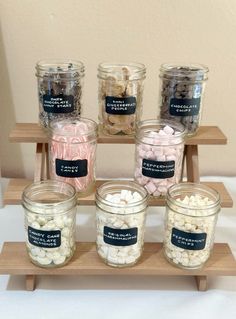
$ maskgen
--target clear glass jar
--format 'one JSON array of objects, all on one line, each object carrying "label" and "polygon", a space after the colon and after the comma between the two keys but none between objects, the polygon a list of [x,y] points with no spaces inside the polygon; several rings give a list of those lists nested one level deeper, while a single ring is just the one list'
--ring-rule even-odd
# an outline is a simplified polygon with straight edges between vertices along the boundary
[{"label": "clear glass jar", "polygon": [[206,66],[198,64],[183,65],[169,64],[162,64],[160,70],[160,93],[159,97],[160,117],[162,119],[173,120],[182,123],[186,128],[188,136],[194,135],[199,127],[201,117],[203,101],[203,96],[209,69]]},{"label": "clear glass jar", "polygon": [[181,178],[184,147],[184,142],[185,130],[184,126],[179,123],[176,123],[172,121],[146,120],[138,123],[136,133],[135,160],[135,171],[134,175],[135,181],[146,188],[149,194],[156,197],[165,196],[169,187],[179,182]]},{"label": "clear glass jar", "polygon": [[81,102],[83,82],[84,72],[84,66],[82,62],[70,60],[55,61],[53,60],[47,60],[43,61],[39,61],[36,65],[36,74],[38,81],[39,111],[39,121],[40,125],[47,128],[52,120],[58,119],[62,119],[79,116],[81,113]]},{"label": "clear glass jar", "polygon": [[134,265],[141,256],[143,247],[145,226],[146,212],[148,201],[148,195],[145,189],[134,182],[123,181],[121,182],[109,182],[105,183],[97,189],[96,196],[96,214],[97,236],[97,252],[106,264],[116,267],[125,267]]},{"label": "clear glass jar", "polygon": [[48,180],[34,183],[26,187],[23,192],[22,199],[22,204],[24,208],[25,216],[26,245],[29,258],[35,265],[46,268],[59,267],[65,265],[72,257],[75,250],[76,210],[77,201],[76,194],[74,187],[66,183]]},{"label": "clear glass jar", "polygon": [[135,125],[140,120],[142,112],[143,88],[146,75],[146,69],[144,65],[139,63],[101,63],[98,67],[98,75],[99,83],[98,92],[99,114],[99,122],[105,134],[116,135],[114,134],[127,135],[133,135],[135,131]]},{"label": "clear glass jar", "polygon": [[173,264],[181,268],[190,269],[194,269],[201,268],[206,262],[210,256],[211,250],[213,246],[215,230],[218,214],[220,211],[220,196],[215,190],[201,184],[189,183],[180,183],[169,188],[167,196],[167,201],[165,221],[164,249],[164,253],[167,259]]},{"label": "clear glass jar", "polygon": [[49,128],[50,139],[49,137],[49,150],[50,172],[50,178],[68,183],[74,186],[79,196],[85,196],[89,194],[93,191],[95,182],[95,165],[96,157],[97,135],[97,124],[92,120],[84,118],[67,119],[59,121],[52,121]]}]

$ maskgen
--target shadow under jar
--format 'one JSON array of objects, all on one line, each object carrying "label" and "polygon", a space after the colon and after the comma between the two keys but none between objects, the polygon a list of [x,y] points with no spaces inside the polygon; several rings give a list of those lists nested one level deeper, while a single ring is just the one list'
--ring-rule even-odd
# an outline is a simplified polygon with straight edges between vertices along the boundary
[{"label": "shadow under jar", "polygon": [[181,268],[190,269],[202,268],[210,256],[214,241],[215,230],[218,214],[220,211],[220,198],[219,193],[209,187],[200,184],[190,183],[182,183],[173,186],[168,190],[165,220],[164,249],[164,253],[168,261]]},{"label": "shadow under jar", "polygon": [[160,93],[159,97],[160,117],[162,119],[174,120],[174,121],[182,123],[186,128],[187,135],[190,136],[194,135],[197,131],[200,125],[203,102],[203,98],[205,86],[209,70],[206,66],[199,64],[182,65],[168,64],[162,64],[160,70]]},{"label": "shadow under jar", "polygon": [[81,113],[81,104],[84,70],[84,66],[82,62],[69,60],[67,61],[60,61],[46,60],[44,61],[39,61],[36,66],[36,74],[38,81],[39,111],[39,122],[41,126],[47,128],[52,120],[59,119],[57,120],[79,116]]},{"label": "shadow under jar", "polygon": [[97,189],[96,196],[96,215],[97,237],[97,250],[98,254],[106,264],[115,267],[125,267],[134,265],[138,261],[141,256],[143,248],[146,214],[148,202],[148,195],[145,189],[134,182],[123,181],[121,182],[109,182],[105,183]]},{"label": "shadow under jar", "polygon": [[142,109],[143,92],[144,80],[146,76],[146,69],[144,65],[140,63],[101,63],[98,67],[98,77],[99,81],[98,88],[99,118],[99,122],[104,133],[110,135],[120,134],[121,135],[134,135],[136,123],[141,119]]},{"label": "shadow under jar", "polygon": [[181,180],[184,145],[185,129],[183,125],[172,121],[146,120],[138,123],[136,133],[135,160],[135,169],[134,176],[136,182],[145,187],[149,194],[156,197],[165,196],[169,187],[177,183]]},{"label": "shadow under jar", "polygon": [[96,158],[97,136],[97,124],[92,120],[84,118],[80,118],[76,119],[68,119],[59,121],[55,121],[50,124],[49,133],[50,134],[49,143],[50,178],[68,183],[74,186],[79,196],[85,196],[89,194],[93,191],[95,182],[95,166]]},{"label": "shadow under jar", "polygon": [[41,267],[50,268],[63,266],[70,260],[74,253],[75,249],[76,209],[77,201],[75,188],[68,184],[50,180],[33,183],[24,189],[22,197],[22,203],[25,214],[26,245],[29,258],[34,264]]}]

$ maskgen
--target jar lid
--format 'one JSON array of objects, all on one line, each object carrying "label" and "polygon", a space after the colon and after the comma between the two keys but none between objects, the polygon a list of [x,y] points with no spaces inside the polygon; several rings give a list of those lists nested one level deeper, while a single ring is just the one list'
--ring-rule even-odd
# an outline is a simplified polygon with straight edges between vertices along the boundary
[{"label": "jar lid", "polygon": [[161,74],[160,76],[167,79],[176,78],[184,81],[184,80],[188,81],[192,80],[193,81],[202,81],[207,80],[207,75],[209,71],[208,67],[204,65],[200,64],[170,64],[166,63],[161,65],[160,70]]},{"label": "jar lid", "polygon": [[98,65],[98,78],[104,79],[107,80],[114,80],[129,81],[141,79],[144,79],[146,74],[146,68],[144,64],[135,62],[121,63],[103,62]]},{"label": "jar lid", "polygon": [[26,187],[23,191],[22,198],[22,205],[28,210],[34,213],[51,215],[60,214],[64,213],[71,209],[76,205],[77,201],[77,196],[75,188],[71,185],[67,183],[57,181],[47,180],[45,181],[35,182]]},{"label": "jar lid", "polygon": [[186,134],[186,130],[185,126],[180,123],[175,122],[170,120],[157,120],[147,120],[141,121],[137,123],[136,132],[135,136],[136,140],[142,143],[150,145],[162,145],[179,144],[183,142]]}]

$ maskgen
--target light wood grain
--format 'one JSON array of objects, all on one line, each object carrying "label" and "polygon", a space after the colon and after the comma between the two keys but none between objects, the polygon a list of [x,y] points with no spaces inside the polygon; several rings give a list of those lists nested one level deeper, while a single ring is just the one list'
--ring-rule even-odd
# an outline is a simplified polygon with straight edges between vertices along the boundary
[{"label": "light wood grain", "polygon": [[[5,206],[11,204],[13,205],[21,203],[21,199],[22,193],[24,188],[32,182],[31,180],[23,179],[10,179],[6,190],[3,197]],[[227,191],[223,183],[219,182],[205,182],[201,184],[207,185],[218,191],[220,193],[221,201],[221,207],[232,207],[233,203],[232,199],[230,195]],[[88,196],[79,198],[77,202],[81,205],[90,206],[95,204],[95,194],[93,193]],[[150,197],[149,202],[149,206],[165,206],[165,198],[160,198]],[[102,183],[107,182],[104,180],[98,180],[96,183],[96,188],[100,186]]]},{"label": "light wood grain", "polygon": [[142,257],[138,263],[132,267],[118,269],[106,265],[99,257],[96,251],[95,243],[89,243],[81,242],[77,243],[77,248],[74,256],[68,264],[60,268],[53,268],[47,269],[38,267],[31,263],[26,253],[25,243],[21,242],[5,242],[0,257],[0,274],[23,275],[148,275],[187,276],[236,276],[236,262],[228,245],[224,243],[219,243],[215,244],[210,258],[202,269],[184,270],[171,265],[164,257],[161,243],[145,243]]},{"label": "light wood grain", "polygon": [[198,151],[198,145],[186,145],[185,148],[186,153],[185,157],[186,161],[187,181],[190,182],[192,182],[199,183],[200,179],[199,170]]},{"label": "light wood grain", "polygon": [[206,291],[208,287],[208,277],[206,276],[195,276],[195,278],[198,290],[201,291]]},{"label": "light wood grain", "polygon": [[[46,131],[36,123],[16,123],[15,126],[11,132],[9,138],[11,142],[26,143],[47,143],[48,139]],[[227,144],[227,138],[220,129],[216,126],[201,126],[195,136],[186,139],[185,145],[212,145]],[[99,128],[98,143],[111,144],[134,144],[134,137],[130,136],[122,136],[118,135],[112,136],[104,135]]]}]

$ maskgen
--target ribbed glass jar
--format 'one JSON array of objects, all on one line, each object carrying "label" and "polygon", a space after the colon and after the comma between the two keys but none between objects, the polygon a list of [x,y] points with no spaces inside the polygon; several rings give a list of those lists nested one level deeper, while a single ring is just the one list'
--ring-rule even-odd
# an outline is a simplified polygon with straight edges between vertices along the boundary
[{"label": "ribbed glass jar", "polygon": [[70,60],[63,60],[59,61],[49,60],[41,60],[36,65],[36,74],[38,81],[39,111],[39,122],[42,126],[47,128],[52,120],[58,119],[62,119],[79,116],[81,113],[83,81],[84,75],[84,66],[82,62]]},{"label": "ribbed glass jar", "polygon": [[206,81],[208,77],[208,69],[205,65],[198,64],[180,65],[174,64],[162,64],[160,70],[160,93],[159,97],[160,117],[162,119],[173,120],[181,123],[186,127],[186,131],[188,136],[194,135],[197,131],[200,125],[203,102],[203,98]]},{"label": "ribbed glass jar", "polygon": [[95,182],[95,167],[96,157],[97,135],[97,124],[92,120],[84,118],[75,118],[73,119],[69,119],[58,121],[54,121],[50,124],[49,131],[49,150],[50,172],[50,178],[53,179],[69,183],[74,186],[79,196],[84,196],[91,193],[93,190]]},{"label": "ribbed glass jar", "polygon": [[141,119],[143,94],[144,80],[146,76],[146,69],[144,65],[140,63],[101,63],[98,67],[98,77],[99,81],[98,86],[99,120],[99,122],[102,127],[104,133],[110,135],[133,135],[135,131],[135,125]]},{"label": "ribbed glass jar", "polygon": [[49,268],[63,266],[70,260],[74,253],[75,249],[76,214],[76,207],[77,203],[76,192],[73,186],[66,183],[48,180],[48,181],[35,182],[24,189],[22,197],[22,204],[24,208],[25,218],[26,244],[28,255],[31,261],[37,266]]},{"label": "ribbed glass jar", "polygon": [[218,214],[220,211],[220,196],[215,190],[201,184],[189,183],[180,183],[169,188],[167,195],[167,201],[165,221],[164,252],[167,259],[173,264],[181,268],[194,269],[201,268],[206,262],[210,256],[214,241],[215,230]]},{"label": "ribbed glass jar", "polygon": [[160,120],[146,120],[138,123],[136,133],[135,160],[135,174],[134,172],[135,181],[146,188],[149,194],[156,197],[165,196],[169,187],[179,182],[181,178],[184,147],[185,127],[179,123],[176,123],[172,121]]},{"label": "ribbed glass jar", "polygon": [[106,264],[116,267],[125,267],[134,265],[138,261],[141,256],[143,248],[145,225],[147,205],[148,205],[148,195],[145,189],[134,182],[123,181],[121,182],[107,182],[98,188],[96,194],[96,214],[97,236],[97,252]]}]

